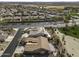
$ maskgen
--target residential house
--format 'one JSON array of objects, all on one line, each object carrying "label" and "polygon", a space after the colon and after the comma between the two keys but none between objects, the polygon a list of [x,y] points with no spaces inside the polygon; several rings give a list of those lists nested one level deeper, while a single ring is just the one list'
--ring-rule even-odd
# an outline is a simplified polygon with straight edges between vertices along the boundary
[{"label": "residential house", "polygon": [[23,38],[22,42],[24,42],[25,43],[24,48],[24,52],[25,54],[29,53],[33,54],[31,53],[35,54],[33,53],[38,54],[44,54],[49,52],[49,50],[48,39],[44,37],[40,36],[38,37],[33,37]]},{"label": "residential house", "polygon": [[9,35],[0,30],[0,42],[6,41],[5,40],[7,37]]},{"label": "residential house", "polygon": [[34,27],[33,28],[29,28],[28,30],[29,32],[29,36],[33,37],[36,36],[36,37],[39,36],[44,36],[45,35],[44,32],[43,27],[38,28]]}]

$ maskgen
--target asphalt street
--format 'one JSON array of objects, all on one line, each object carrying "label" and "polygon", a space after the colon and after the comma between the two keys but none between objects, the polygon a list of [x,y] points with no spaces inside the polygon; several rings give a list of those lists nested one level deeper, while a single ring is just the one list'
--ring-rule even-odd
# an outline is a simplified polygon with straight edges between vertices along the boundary
[{"label": "asphalt street", "polygon": [[3,27],[5,27],[12,28],[10,27],[14,28],[12,27],[16,28],[20,28],[33,27],[51,27],[49,26],[54,27],[65,27],[65,23],[61,21],[62,22],[43,22],[31,23],[23,23],[25,24],[19,23],[15,23],[11,24],[13,23],[3,26],[5,25],[1,26],[0,24],[0,28]]},{"label": "asphalt street", "polygon": [[[11,28],[24,28],[28,27],[26,28],[31,27],[56,27],[60,28],[61,27],[65,27],[66,25],[67,24],[69,26],[73,26],[74,23],[70,22],[68,24],[66,23],[63,22],[65,21],[58,21],[54,22],[52,21],[50,22],[35,22],[31,23],[33,22],[29,23],[11,23],[4,25],[0,25],[0,28],[4,27]],[[77,21],[75,21],[76,25],[79,25],[79,22]]]},{"label": "asphalt street", "polygon": [[22,34],[22,29],[19,29],[15,36],[7,48],[4,52],[2,56],[0,57],[11,57],[13,54],[20,40],[20,38]]}]

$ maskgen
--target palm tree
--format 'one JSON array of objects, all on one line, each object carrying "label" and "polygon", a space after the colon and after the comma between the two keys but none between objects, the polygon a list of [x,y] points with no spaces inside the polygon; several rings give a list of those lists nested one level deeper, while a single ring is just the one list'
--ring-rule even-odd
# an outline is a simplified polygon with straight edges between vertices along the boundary
[{"label": "palm tree", "polygon": [[64,41],[65,37],[63,34],[62,41]]},{"label": "palm tree", "polygon": [[40,16],[38,11],[38,9],[39,11],[41,6],[39,6],[37,10],[38,20],[40,20],[40,17],[38,16]]},{"label": "palm tree", "polygon": [[20,21],[21,22],[22,21],[23,9],[22,5],[18,5],[17,8],[18,6],[18,13],[19,11],[21,13],[20,18],[21,16]]},{"label": "palm tree", "polygon": [[47,20],[47,14],[45,10],[45,20]]},{"label": "palm tree", "polygon": [[44,13],[44,17],[46,21],[47,18],[47,12],[46,14],[47,10],[44,8],[47,6],[43,5],[45,6],[42,6],[42,9]]},{"label": "palm tree", "polygon": [[12,13],[12,18],[11,22],[14,22],[15,13]]},{"label": "palm tree", "polygon": [[76,25],[76,21],[75,23],[74,19],[72,19],[72,23],[75,27]]},{"label": "palm tree", "polygon": [[65,17],[64,22],[66,25],[66,27],[68,27],[69,19],[68,21]]}]

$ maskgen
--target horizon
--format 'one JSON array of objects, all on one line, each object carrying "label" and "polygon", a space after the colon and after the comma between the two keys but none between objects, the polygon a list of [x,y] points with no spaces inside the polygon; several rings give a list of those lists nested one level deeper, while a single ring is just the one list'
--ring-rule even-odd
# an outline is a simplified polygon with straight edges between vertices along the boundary
[{"label": "horizon", "polygon": [[70,0],[56,0],[58,1],[54,0],[48,0],[50,1],[46,0],[17,0],[19,1],[13,0],[5,0],[7,1],[3,0],[0,0],[0,2],[79,2],[79,0],[72,0],[74,1]]}]

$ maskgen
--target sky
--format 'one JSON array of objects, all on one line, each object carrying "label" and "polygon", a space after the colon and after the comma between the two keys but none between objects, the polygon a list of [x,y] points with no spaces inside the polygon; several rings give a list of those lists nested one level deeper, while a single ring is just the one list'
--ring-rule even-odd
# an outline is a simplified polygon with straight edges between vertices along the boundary
[{"label": "sky", "polygon": [[79,0],[0,0],[0,2],[4,1],[2,2],[8,2],[6,1],[11,2],[75,2],[79,1]]}]

